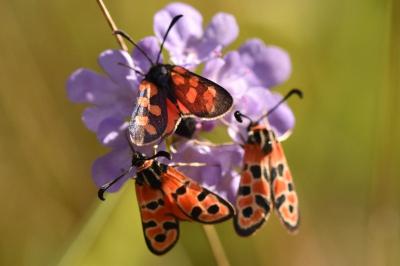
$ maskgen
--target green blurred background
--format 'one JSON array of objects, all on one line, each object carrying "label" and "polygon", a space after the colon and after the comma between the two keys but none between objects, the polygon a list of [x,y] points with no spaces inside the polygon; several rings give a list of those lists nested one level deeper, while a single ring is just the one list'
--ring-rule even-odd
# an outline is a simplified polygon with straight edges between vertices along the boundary
[{"label": "green blurred background", "polygon": [[[306,99],[289,101],[298,119],[293,136],[283,144],[292,169],[300,200],[302,222],[299,235],[289,236],[274,215],[254,237],[242,238],[235,235],[230,221],[216,226],[231,265],[400,265],[400,199],[399,195],[400,129],[399,123],[400,31],[400,2],[395,0],[353,0],[209,1],[187,1],[203,13],[206,24],[216,12],[222,11],[234,14],[240,27],[240,37],[230,48],[236,48],[249,37],[258,37],[269,43],[283,47],[290,53],[293,64],[293,73],[289,81],[278,89],[282,93],[293,87],[304,89]],[[0,168],[1,180],[0,265],[215,265],[212,254],[199,224],[182,223],[181,239],[172,251],[161,257],[154,256],[147,249],[143,239],[133,183],[129,182],[118,195],[110,195],[104,204],[98,200],[90,171],[93,160],[106,152],[81,122],[80,116],[84,107],[70,103],[66,96],[65,81],[76,68],[85,67],[98,70],[97,56],[105,49],[118,47],[95,1],[64,1],[0,0],[1,35],[0,50],[0,111],[1,115]],[[153,14],[166,5],[168,1],[149,1],[115,0],[106,2],[117,24],[137,39],[152,34]]]}]

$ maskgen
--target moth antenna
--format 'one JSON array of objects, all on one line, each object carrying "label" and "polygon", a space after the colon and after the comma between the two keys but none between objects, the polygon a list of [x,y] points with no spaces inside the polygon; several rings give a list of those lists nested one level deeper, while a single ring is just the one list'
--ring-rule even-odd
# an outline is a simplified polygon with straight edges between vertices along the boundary
[{"label": "moth antenna", "polygon": [[253,124],[254,123],[252,119],[246,115],[243,114],[239,111],[235,111],[234,114],[235,119],[240,123],[244,122],[243,121],[242,117],[243,118],[245,118],[250,121],[250,124]]},{"label": "moth antenna", "polygon": [[117,177],[113,180],[101,186],[99,190],[98,191],[98,198],[103,201],[105,200],[104,195],[105,192],[117,182],[128,173],[132,170],[133,167],[131,166],[128,170],[124,172],[119,176]]},{"label": "moth antenna", "polygon": [[155,65],[154,63],[141,47],[135,43],[131,37],[128,34],[121,30],[117,30],[113,31],[113,34],[119,35],[126,39],[128,41],[140,51],[150,63],[153,67]]},{"label": "moth antenna", "polygon": [[299,98],[303,99],[303,92],[300,90],[296,88],[295,88],[291,90],[276,104],[276,105],[269,110],[256,121],[257,123],[261,120],[269,115],[274,111],[283,103],[288,100],[291,96],[295,94],[299,96]]},{"label": "moth antenna", "polygon": [[174,17],[171,22],[165,34],[164,35],[160,48],[160,50],[157,57],[156,63],[158,64],[159,62],[160,57],[162,52],[165,41],[171,29],[180,18],[184,16],[182,15],[178,15]]},{"label": "moth antenna", "polygon": [[132,70],[136,72],[135,73],[139,74],[140,75],[145,76],[145,74],[139,70],[124,63],[120,62],[119,62],[116,64],[123,66]]}]

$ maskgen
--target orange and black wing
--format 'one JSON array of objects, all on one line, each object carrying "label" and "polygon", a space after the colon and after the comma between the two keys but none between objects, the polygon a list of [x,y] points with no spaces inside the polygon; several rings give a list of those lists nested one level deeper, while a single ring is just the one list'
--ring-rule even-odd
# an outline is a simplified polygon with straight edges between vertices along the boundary
[{"label": "orange and black wing", "polygon": [[196,182],[190,179],[173,167],[168,167],[166,172],[162,176],[162,189],[170,201],[174,201],[174,203],[180,210],[180,211],[190,219],[201,223],[210,224],[221,222],[231,218],[234,214],[234,210],[231,204],[220,196],[201,186]]},{"label": "orange and black wing", "polygon": [[[299,225],[300,218],[297,193],[296,194],[292,177],[281,143],[272,135],[272,151],[269,156],[269,163],[273,202],[275,208],[282,222],[289,231],[294,232],[296,231]],[[270,134],[274,135],[271,130]]]},{"label": "orange and black wing", "polygon": [[194,116],[205,119],[215,119],[222,116],[231,109],[233,102],[232,96],[221,86],[207,79],[189,71],[182,67],[178,66],[174,66],[171,70],[171,75],[172,89],[177,100],[177,104],[183,116]]},{"label": "orange and black wing", "polygon": [[144,79],[140,84],[139,89],[139,93],[136,105],[133,111],[129,127],[130,137],[133,143],[138,146],[147,145],[159,141],[161,137],[167,134],[171,134],[175,130],[175,126],[180,118],[179,113],[175,105],[168,100],[164,89],[157,88],[154,84]]},{"label": "orange and black wing", "polygon": [[234,217],[234,226],[237,233],[242,236],[248,236],[254,233],[257,229],[261,227],[268,218],[272,207],[271,192],[271,187],[269,181],[268,157],[262,151],[259,145],[247,144],[244,147],[245,152],[244,157],[244,167],[241,176],[236,202],[236,213]]},{"label": "orange and black wing", "polygon": [[144,184],[140,184],[136,181],[136,194],[139,205],[143,229],[145,241],[151,252],[158,255],[162,255],[171,249],[177,241],[179,237],[179,221],[175,216],[171,214],[171,210],[167,203],[163,194],[160,190],[152,188],[151,186]]}]

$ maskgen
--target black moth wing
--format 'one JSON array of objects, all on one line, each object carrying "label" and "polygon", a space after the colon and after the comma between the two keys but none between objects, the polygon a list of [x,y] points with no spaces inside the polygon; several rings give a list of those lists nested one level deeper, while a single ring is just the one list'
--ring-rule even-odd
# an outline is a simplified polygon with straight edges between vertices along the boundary
[{"label": "black moth wing", "polygon": [[179,220],[173,215],[169,207],[166,206],[166,200],[164,195],[159,189],[155,189],[148,185],[136,182],[136,194],[139,205],[144,236],[147,246],[151,252],[157,255],[161,255],[167,252],[175,245],[179,238]]},{"label": "black moth wing", "polygon": [[133,143],[138,146],[147,145],[159,141],[163,135],[167,127],[168,116],[166,103],[167,93],[165,89],[159,88],[151,82],[145,79],[140,84],[137,102],[134,108],[129,126],[130,137]]},{"label": "black moth wing", "polygon": [[171,77],[172,89],[176,98],[178,107],[180,110],[183,116],[195,116],[204,119],[215,119],[220,117],[227,113],[231,108],[233,103],[233,99],[229,92],[219,85],[214,82],[192,72],[180,66],[172,66],[170,71]]}]

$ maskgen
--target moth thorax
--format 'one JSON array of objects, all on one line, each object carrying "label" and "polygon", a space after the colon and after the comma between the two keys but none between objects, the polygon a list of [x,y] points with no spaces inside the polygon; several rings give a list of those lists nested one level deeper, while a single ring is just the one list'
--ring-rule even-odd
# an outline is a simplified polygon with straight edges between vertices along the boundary
[{"label": "moth thorax", "polygon": [[272,151],[272,145],[270,137],[268,130],[264,127],[253,127],[248,133],[248,138],[247,142],[250,144],[254,144],[259,146],[265,155]]},{"label": "moth thorax", "polygon": [[[146,161],[146,168],[144,164],[143,167],[137,169],[137,177],[145,183],[150,186],[157,189],[161,188],[161,176],[163,171],[161,166],[159,162],[155,160],[150,160]],[[150,164],[147,163],[149,162]]]},{"label": "moth thorax", "polygon": [[152,67],[151,68],[146,76],[146,79],[153,83],[157,86],[164,86],[170,82],[170,70],[171,66],[169,65],[163,64],[159,64]]},{"label": "moth thorax", "polygon": [[151,167],[153,163],[153,160],[143,160],[145,161],[141,161],[139,165],[137,165],[137,172],[140,172],[146,169]]}]

